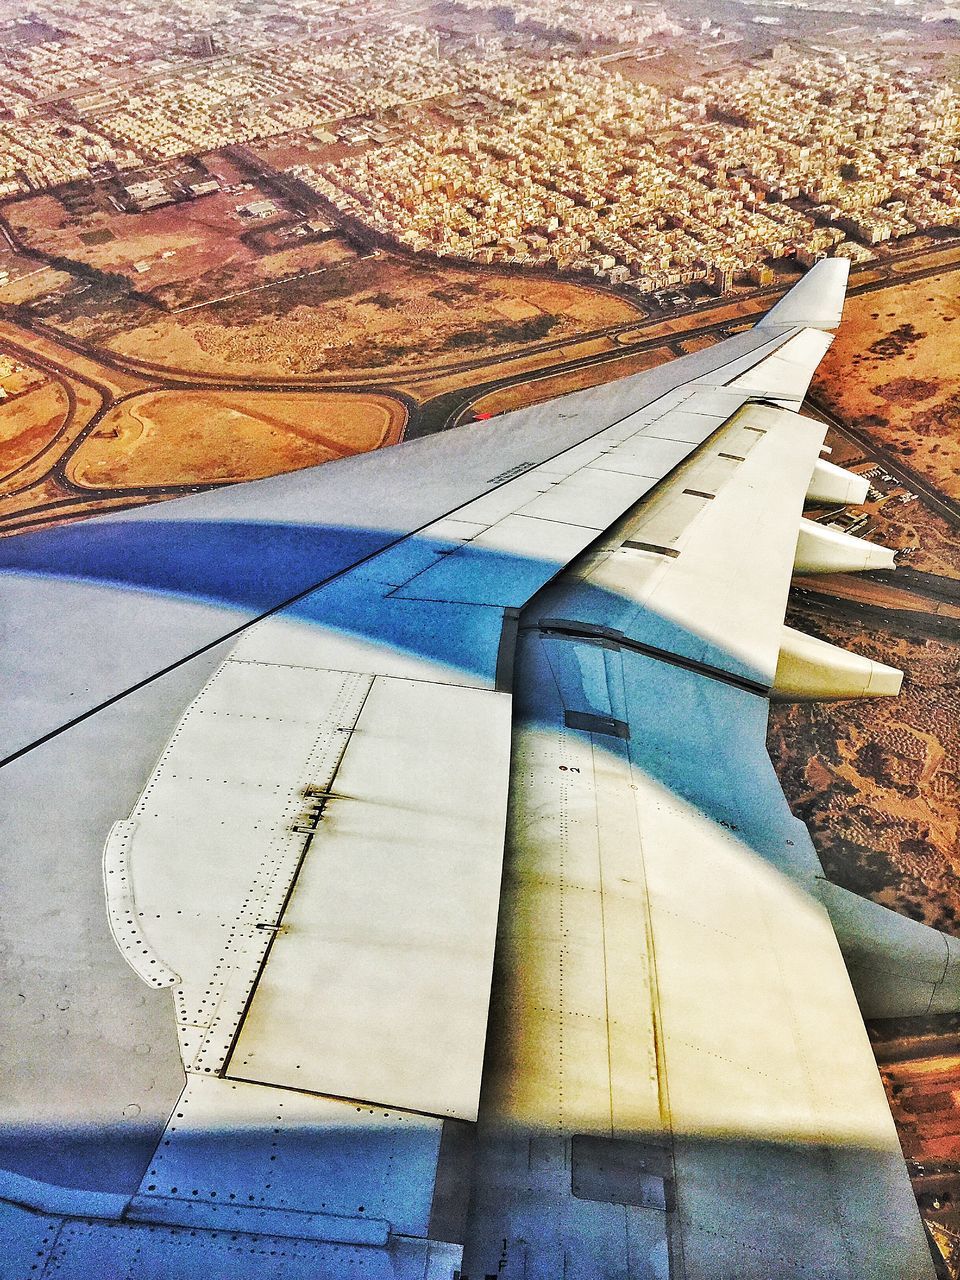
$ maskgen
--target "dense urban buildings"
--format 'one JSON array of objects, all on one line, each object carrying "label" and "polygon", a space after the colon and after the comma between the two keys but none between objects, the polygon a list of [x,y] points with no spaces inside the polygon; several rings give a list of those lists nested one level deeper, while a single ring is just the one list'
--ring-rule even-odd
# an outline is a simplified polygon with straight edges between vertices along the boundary
[{"label": "dense urban buildings", "polygon": [[764,56],[696,82],[656,83],[647,66],[690,43],[736,44],[758,13],[735,29],[649,3],[469,0],[397,10],[375,24],[369,3],[271,3],[251,13],[242,5],[151,8],[140,0],[117,9],[89,0],[65,15],[42,3],[27,17],[0,24],[0,45],[9,74],[0,87],[0,198],[129,173],[127,208],[146,209],[174,198],[157,165],[232,145],[294,137],[315,149],[288,166],[329,212],[399,247],[440,258],[581,273],[646,292],[701,282],[721,293],[741,282],[767,283],[776,264],[787,258],[805,266],[829,253],[869,262],[879,243],[959,224],[960,93],[948,82],[901,64],[894,75],[885,42],[848,54],[775,42]]},{"label": "dense urban buildings", "polygon": [[739,276],[761,279],[767,265],[790,255],[807,265],[830,252],[868,260],[869,245],[960,221],[960,176],[955,169],[960,135],[960,97],[954,89],[906,78],[893,82],[878,57],[815,59],[787,54],[762,67],[672,96],[623,76],[614,66],[555,61],[534,78],[505,72],[494,104],[475,95],[460,123],[303,174],[334,205],[415,250],[475,260],[585,270],[648,290],[705,279],[722,292]]}]

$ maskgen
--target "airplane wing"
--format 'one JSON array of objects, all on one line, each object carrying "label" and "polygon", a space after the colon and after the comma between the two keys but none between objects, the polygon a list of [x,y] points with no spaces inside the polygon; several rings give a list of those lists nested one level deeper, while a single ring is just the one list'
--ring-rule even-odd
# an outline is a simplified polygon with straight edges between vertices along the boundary
[{"label": "airplane wing", "polygon": [[[650,373],[370,456],[7,540],[0,545],[8,702],[2,785],[6,831],[0,1189],[7,1276],[458,1278],[693,1277],[918,1277],[932,1275],[928,1248],[832,918],[839,918],[805,828],[791,816],[764,749],[768,698],[894,693],[900,673],[787,631],[782,622],[795,557],[810,571],[889,564],[889,554],[800,523],[807,490],[856,497],[859,482],[821,459],[824,427],[796,413],[840,314],[847,266],[820,264],[752,330]],[[856,921],[857,963],[869,969],[876,929]]]}]

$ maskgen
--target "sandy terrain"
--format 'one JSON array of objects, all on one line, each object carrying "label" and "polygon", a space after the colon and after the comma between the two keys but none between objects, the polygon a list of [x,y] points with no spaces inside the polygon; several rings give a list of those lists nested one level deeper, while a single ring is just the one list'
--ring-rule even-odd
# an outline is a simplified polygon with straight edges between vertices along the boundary
[{"label": "sandy terrain", "polygon": [[251,479],[305,467],[397,442],[407,416],[401,402],[385,396],[328,393],[308,394],[204,392],[186,393],[168,391],[147,393],[127,399],[109,411],[69,461],[66,474],[74,484],[102,489],[218,482]]},{"label": "sandy terrain", "polygon": [[[130,288],[167,308],[190,305],[299,273],[321,269],[356,257],[356,252],[340,239],[323,241],[279,238],[271,252],[257,246],[251,239],[299,220],[266,190],[246,181],[240,189],[226,190],[181,203],[143,212],[119,211],[101,197],[97,209],[76,218],[54,196],[42,195],[8,204],[4,213],[16,237],[26,248],[100,272],[124,277]],[[245,217],[239,211],[244,205],[270,198],[278,212],[262,220]],[[221,159],[213,156],[213,168],[236,186],[239,175]]]},{"label": "sandy terrain", "polygon": [[54,439],[66,420],[68,409],[67,397],[62,387],[51,381],[0,403],[0,479],[6,478],[26,464]]},{"label": "sandy terrain", "polygon": [[802,630],[904,669],[904,688],[899,698],[813,704],[773,704],[768,745],[794,811],[809,825],[827,875],[840,884],[924,921],[960,933],[960,643],[904,638],[890,633],[876,634],[796,608],[787,621]]},{"label": "sandy terrain", "polygon": [[960,366],[960,304],[956,273],[949,273],[848,299],[841,331],[817,374],[814,391],[841,419],[866,432],[935,482],[945,493],[960,498],[960,383],[955,372]]},{"label": "sandy terrain", "polygon": [[45,296],[71,287],[74,283],[73,278],[69,273],[37,264],[18,256],[16,261],[20,268],[18,275],[0,287],[0,304],[15,306],[23,305]]},{"label": "sandy terrain", "polygon": [[[450,364],[504,350],[514,350],[537,340],[570,338],[606,325],[628,322],[636,313],[630,304],[614,295],[545,278],[459,270],[382,255],[174,317],[158,316],[141,309],[135,324],[119,310],[96,317],[82,316],[68,323],[72,334],[104,342],[114,351],[136,360],[211,374],[338,375],[388,373],[441,362]],[[526,311],[522,318],[510,318],[497,308],[521,303]]]},{"label": "sandy terrain", "polygon": [[[5,213],[13,231],[26,248],[67,259],[98,270],[123,274],[134,288],[144,293],[162,284],[192,279],[210,271],[254,260],[256,256],[238,240],[242,227],[236,207],[248,198],[263,198],[259,192],[238,194],[217,193],[192,202],[139,213],[105,210],[87,215],[79,222],[53,196],[43,195],[8,206]],[[135,271],[134,263],[150,262],[150,269],[142,274]]]}]

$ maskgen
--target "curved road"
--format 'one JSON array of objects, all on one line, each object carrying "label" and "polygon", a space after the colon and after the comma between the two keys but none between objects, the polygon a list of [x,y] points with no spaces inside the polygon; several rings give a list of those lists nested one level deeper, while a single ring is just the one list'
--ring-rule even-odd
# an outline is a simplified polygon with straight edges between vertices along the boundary
[{"label": "curved road", "polygon": [[[712,305],[677,313],[668,319],[681,319],[696,312],[703,322],[679,333],[643,337],[608,350],[560,361],[543,369],[501,373],[471,386],[438,395],[421,404],[406,390],[369,374],[334,379],[223,377],[121,357],[98,344],[85,344],[14,308],[12,318],[17,325],[62,349],[127,375],[144,377],[144,385],[119,396],[111,386],[35,350],[30,342],[19,343],[0,334],[0,344],[26,362],[41,368],[64,388],[69,411],[55,436],[28,462],[17,467],[6,479],[35,469],[39,461],[62,447],[48,469],[3,496],[10,498],[52,479],[65,497],[42,503],[40,507],[0,515],[0,530],[12,532],[61,519],[91,507],[115,509],[220,486],[216,483],[137,486],[126,489],[87,489],[70,482],[65,466],[111,408],[147,391],[283,392],[291,395],[366,391],[401,401],[407,413],[405,436],[410,439],[454,427],[463,421],[473,403],[491,392],[613,362],[650,350],[707,336],[721,337],[749,322],[751,316],[710,320],[710,312],[730,305],[730,299],[719,299]],[[533,343],[506,355],[472,357],[392,375],[407,386],[431,378],[482,370],[600,339],[659,327],[668,317],[643,320],[636,317],[595,331]],[[842,422],[813,397],[807,403],[837,431],[867,451],[956,527],[960,522],[960,505],[869,437]],[[881,278],[851,285],[850,294],[878,291],[908,281],[960,270],[959,262],[897,270],[901,263],[886,264]],[[88,386],[100,400],[99,407],[72,436],[79,405],[71,381]],[[780,288],[768,288],[755,294],[757,300],[780,294]],[[917,252],[917,258],[945,251],[939,245]]]}]

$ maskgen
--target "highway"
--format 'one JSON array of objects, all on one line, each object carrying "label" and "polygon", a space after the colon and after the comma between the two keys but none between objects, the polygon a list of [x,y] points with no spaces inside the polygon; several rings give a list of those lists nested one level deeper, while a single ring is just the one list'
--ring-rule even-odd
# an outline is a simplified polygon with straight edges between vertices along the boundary
[{"label": "highway", "polygon": [[[87,438],[96,431],[106,414],[126,401],[149,392],[174,391],[180,394],[191,391],[259,392],[278,391],[288,394],[330,393],[342,389],[328,385],[236,382],[176,381],[169,385],[152,381],[118,396],[108,384],[63,363],[62,365],[29,343],[15,343],[0,331],[0,348],[42,370],[63,389],[67,399],[67,414],[57,433],[35,456],[2,478],[0,504],[52,481],[64,496],[43,501],[41,509],[28,509],[0,514],[0,533],[15,532],[51,523],[91,510],[117,510],[155,500],[222,487],[223,483],[158,485],[102,488],[77,485],[67,474],[68,463]],[[79,409],[75,383],[88,388],[97,396],[98,404],[86,419],[78,423]],[[408,417],[419,409],[412,397],[395,387],[380,387],[380,393],[401,402]],[[77,353],[93,360],[89,352],[81,349]],[[46,339],[65,346],[56,336]],[[23,476],[20,484],[10,483]]]},{"label": "highway", "polygon": [[929,480],[904,463],[900,458],[878,443],[872,435],[858,430],[842,421],[813,394],[808,396],[806,406],[838,433],[861,448],[867,455],[878,462],[893,476],[913,492],[923,497],[924,501],[955,528],[960,526],[960,503],[942,492]]},{"label": "highway", "polygon": [[[408,431],[408,436],[447,429],[467,420],[471,406],[491,392],[596,365],[641,352],[710,336],[720,339],[749,323],[749,319],[728,319],[706,322],[695,328],[621,345],[615,350],[553,365],[533,375],[505,375],[460,391],[448,393],[425,404],[421,415],[425,424]],[[898,462],[894,463],[890,454],[879,449],[876,444],[839,421],[812,397],[808,402],[830,425],[877,456],[892,473],[912,476],[908,483],[914,492],[921,493],[939,510],[946,504],[954,508],[947,518],[955,522],[960,518],[960,505],[941,494],[929,483]],[[882,279],[851,285],[847,292],[850,296],[886,289],[905,282],[960,271],[959,261],[951,266],[918,267],[913,270],[889,270]],[[625,323],[579,337],[576,342],[603,336],[611,337],[660,324],[661,320],[651,319],[644,325]],[[919,252],[918,257],[944,252],[940,245]],[[705,315],[720,305],[719,303],[697,309],[697,314]],[[520,358],[544,347],[536,346],[512,358]],[[569,346],[574,344],[569,340],[553,345]],[[772,291],[766,289],[755,296],[762,297]],[[677,312],[677,319],[693,312]]]},{"label": "highway", "polygon": [[885,632],[917,640],[934,639],[947,642],[960,642],[960,609],[945,615],[922,598],[905,601],[901,607],[891,607],[887,593],[879,590],[875,600],[870,599],[870,583],[866,580],[854,587],[833,584],[820,586],[811,578],[795,580],[792,594],[793,602],[814,613],[856,624],[865,630]]},{"label": "highway", "polygon": [[[18,531],[94,510],[120,509],[149,501],[219,486],[174,484],[102,489],[82,487],[72,482],[65,471],[72,457],[109,411],[133,396],[150,391],[279,392],[305,394],[366,391],[400,400],[407,413],[406,438],[415,438],[457,426],[470,418],[472,406],[490,393],[582,371],[685,342],[709,338],[719,340],[750,322],[750,317],[730,317],[730,298],[718,298],[715,302],[662,318],[641,315],[591,331],[532,342],[517,350],[432,362],[410,369],[305,377],[274,375],[267,379],[242,375],[226,377],[121,356],[100,344],[82,342],[47,324],[22,307],[0,307],[0,314],[8,323],[0,334],[0,348],[42,369],[63,388],[68,407],[62,426],[34,457],[4,478],[0,506],[36,490],[37,505],[0,513],[0,533]],[[955,527],[960,523],[960,505],[865,434],[840,421],[814,397],[807,403],[824,421],[873,457]],[[939,243],[887,264],[881,277],[851,282],[850,293],[871,292],[917,279],[959,270],[960,263],[924,265],[924,259],[945,253]],[[604,351],[558,360],[532,372],[519,366],[535,358],[593,342],[637,334],[636,338]],[[301,204],[311,195],[314,209],[324,204],[300,182],[295,193],[287,190],[289,178],[259,161],[244,149],[242,160],[265,181],[283,187],[283,194]],[[426,381],[475,374],[468,385],[423,399],[417,396],[417,386]],[[120,395],[106,381],[106,370],[117,371],[137,387]],[[105,370],[103,381],[76,369],[71,354]],[[89,414],[77,401],[78,383],[100,402]],[[750,299],[760,310],[782,291],[769,287]],[[666,320],[692,321],[689,328],[664,333]],[[728,309],[725,318],[716,318],[718,308]]]}]

